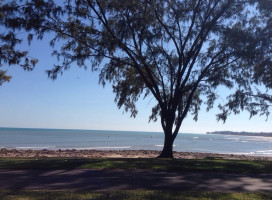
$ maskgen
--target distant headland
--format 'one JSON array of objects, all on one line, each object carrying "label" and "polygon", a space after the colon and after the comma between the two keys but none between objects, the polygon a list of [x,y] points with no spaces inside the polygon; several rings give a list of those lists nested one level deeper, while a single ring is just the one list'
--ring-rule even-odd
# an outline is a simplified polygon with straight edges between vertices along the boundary
[{"label": "distant headland", "polygon": [[272,137],[272,132],[244,132],[246,131],[241,132],[225,131],[215,131],[213,132],[207,132],[207,134],[212,134],[227,135],[234,135],[249,136],[257,136],[268,137]]}]

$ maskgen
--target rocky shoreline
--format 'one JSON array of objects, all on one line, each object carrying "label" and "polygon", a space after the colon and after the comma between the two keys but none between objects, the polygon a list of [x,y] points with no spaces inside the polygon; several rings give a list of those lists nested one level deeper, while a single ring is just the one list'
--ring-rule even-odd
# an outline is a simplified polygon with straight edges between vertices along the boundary
[{"label": "rocky shoreline", "polygon": [[[0,157],[20,157],[35,158],[40,157],[38,158],[45,157],[65,157],[88,158],[154,158],[159,155],[160,151],[148,150],[116,150],[112,151],[110,150],[106,151],[98,150],[78,150],[74,149],[68,150],[46,150],[48,149],[40,150],[28,150],[8,149],[2,148],[0,151]],[[178,159],[201,159],[209,157],[214,158],[219,158],[238,160],[236,159],[243,160],[271,160],[272,162],[272,157],[252,156],[247,155],[225,154],[202,153],[194,152],[174,152],[174,157]]]}]

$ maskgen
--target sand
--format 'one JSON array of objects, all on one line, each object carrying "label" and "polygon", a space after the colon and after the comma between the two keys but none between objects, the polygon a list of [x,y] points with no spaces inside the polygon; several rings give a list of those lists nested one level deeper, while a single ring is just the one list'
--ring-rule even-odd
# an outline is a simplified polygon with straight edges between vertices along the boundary
[{"label": "sand", "polygon": [[[13,149],[9,150],[9,149],[2,148],[0,151],[0,157],[30,157],[28,158],[35,157],[33,158],[40,157],[66,157],[89,158],[154,158],[159,155],[160,151],[146,150],[116,150],[112,151],[88,150],[77,150],[73,149],[69,150],[46,150],[48,149],[40,150],[23,150]],[[237,160],[235,159],[244,160],[271,160],[272,162],[272,157],[253,156],[245,155],[223,154],[204,153],[190,152],[174,152],[174,157],[178,159],[201,159],[209,157],[218,158],[218,157],[226,159],[230,159]]]}]

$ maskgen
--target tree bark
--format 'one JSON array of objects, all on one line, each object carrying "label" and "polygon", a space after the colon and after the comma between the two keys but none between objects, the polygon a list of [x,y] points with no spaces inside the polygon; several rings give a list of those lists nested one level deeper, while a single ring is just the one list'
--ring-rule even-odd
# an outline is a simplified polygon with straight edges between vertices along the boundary
[{"label": "tree bark", "polygon": [[159,158],[173,158],[173,144],[174,140],[172,134],[168,133],[170,134],[165,133],[164,145],[163,149],[161,153],[158,157]]}]

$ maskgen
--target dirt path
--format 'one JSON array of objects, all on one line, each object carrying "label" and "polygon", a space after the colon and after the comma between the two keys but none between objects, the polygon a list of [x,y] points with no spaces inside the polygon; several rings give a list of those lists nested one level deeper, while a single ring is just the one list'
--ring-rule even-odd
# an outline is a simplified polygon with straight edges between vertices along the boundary
[{"label": "dirt path", "polygon": [[90,169],[68,170],[6,170],[0,169],[0,189],[19,190],[95,190],[99,191],[145,189],[156,190],[166,189],[168,190],[205,191],[209,191],[228,192],[232,191],[247,192],[272,192],[272,175],[246,175],[236,174],[214,173],[185,173],[145,170],[98,170]]}]

